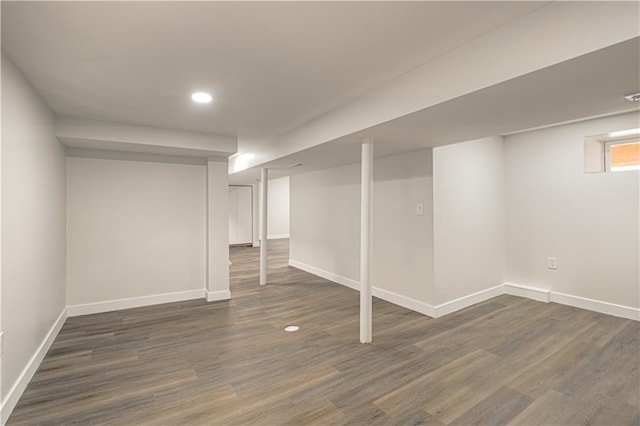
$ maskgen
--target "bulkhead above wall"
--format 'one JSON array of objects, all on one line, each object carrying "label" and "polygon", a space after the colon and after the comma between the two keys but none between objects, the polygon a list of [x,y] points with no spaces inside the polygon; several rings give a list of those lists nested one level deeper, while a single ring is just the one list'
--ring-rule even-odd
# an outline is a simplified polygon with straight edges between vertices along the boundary
[{"label": "bulkhead above wall", "polygon": [[237,137],[193,132],[125,124],[101,120],[71,117],[57,117],[55,121],[55,135],[66,148],[151,154],[206,158],[211,157],[227,157],[237,152]]}]

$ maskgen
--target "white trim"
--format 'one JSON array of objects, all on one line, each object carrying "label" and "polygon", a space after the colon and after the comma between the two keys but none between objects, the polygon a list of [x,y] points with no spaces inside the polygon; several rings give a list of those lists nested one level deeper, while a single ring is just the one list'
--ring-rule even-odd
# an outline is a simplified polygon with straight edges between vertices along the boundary
[{"label": "white trim", "polygon": [[619,145],[637,145],[640,140],[640,135],[635,134],[623,139],[611,140],[607,140],[603,142],[604,146],[604,171],[607,173],[613,172],[622,171],[638,170],[640,168],[636,165],[630,166],[620,166],[613,168],[611,162],[611,147]]},{"label": "white trim", "polygon": [[205,291],[206,295],[206,298],[207,302],[219,301],[223,300],[227,300],[231,299],[231,294],[229,290],[223,290],[221,291],[212,291],[214,292]]},{"label": "white trim", "polygon": [[435,306],[435,317],[440,317],[457,311],[489,299],[504,294],[503,284],[493,287],[443,303],[439,305]]},{"label": "white trim", "polygon": [[549,303],[551,300],[551,290],[535,287],[510,283],[506,282],[508,283],[504,283],[504,293],[510,295],[522,297],[542,302]]},{"label": "white trim", "polygon": [[67,309],[64,309],[56,320],[40,345],[25,367],[16,381],[6,395],[0,408],[0,417],[3,425],[7,420],[17,404],[24,391],[31,380],[61,329],[67,317]]},{"label": "white trim", "polygon": [[[373,296],[417,312],[433,317],[435,310],[433,306],[423,302],[383,289],[373,287],[372,292]],[[328,280],[345,286],[354,290],[359,291],[360,285],[358,281],[329,272],[289,258],[289,265],[296,268]]]},{"label": "white trim", "polygon": [[436,308],[432,305],[383,289],[375,287],[373,289],[373,296],[394,304],[431,317],[436,317]]},{"label": "white trim", "polygon": [[286,239],[290,238],[290,234],[286,233],[288,234],[274,234],[268,235],[267,239]]},{"label": "white trim", "polygon": [[[559,293],[547,289],[506,282],[505,283],[435,306],[386,290],[375,287],[373,289],[373,295],[379,298],[425,315],[438,318],[500,295],[507,294],[547,303],[552,302],[589,310],[623,318],[640,321],[640,309],[576,296]],[[289,258],[289,265],[296,268],[345,286],[359,291],[359,282],[312,266]]]},{"label": "white trim", "polygon": [[67,306],[67,312],[69,317],[106,312],[145,306],[167,303],[204,298],[205,294],[204,289],[192,290],[177,292],[152,295],[122,299],[75,305]]},{"label": "white trim", "polygon": [[[386,290],[377,287],[373,287],[373,296],[428,316],[437,317],[445,315],[499,295],[503,294],[503,284],[436,306],[420,301]],[[312,266],[289,258],[289,265],[296,268],[345,286],[355,290],[359,291],[360,285],[358,281],[335,274]]]},{"label": "white trim", "polygon": [[559,293],[552,290],[511,283],[504,283],[504,293],[507,294],[526,298],[547,303],[551,302],[583,309],[623,318],[640,321],[640,309],[611,303],[567,294]]},{"label": "white trim", "polygon": [[360,285],[358,281],[335,274],[312,266],[289,258],[289,265],[296,268],[328,280],[345,286],[355,290],[359,291]]},{"label": "white trim", "polygon": [[640,309],[591,299],[551,291],[551,302],[552,302],[589,310],[605,314],[637,321],[640,321]]}]

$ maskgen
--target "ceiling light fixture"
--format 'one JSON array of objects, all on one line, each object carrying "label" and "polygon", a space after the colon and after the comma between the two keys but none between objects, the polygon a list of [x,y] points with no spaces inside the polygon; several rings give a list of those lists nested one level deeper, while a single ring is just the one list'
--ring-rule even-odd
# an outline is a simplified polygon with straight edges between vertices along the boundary
[{"label": "ceiling light fixture", "polygon": [[204,92],[194,92],[191,96],[191,98],[194,102],[203,104],[210,103],[213,99],[211,94]]},{"label": "ceiling light fixture", "polygon": [[634,129],[630,129],[626,130],[616,131],[609,133],[609,137],[615,138],[618,137],[640,134],[640,128],[636,128]]},{"label": "ceiling light fixture", "polygon": [[245,153],[241,154],[236,154],[235,158],[233,162],[233,172],[239,172],[249,168],[251,162],[256,156],[252,153]]}]

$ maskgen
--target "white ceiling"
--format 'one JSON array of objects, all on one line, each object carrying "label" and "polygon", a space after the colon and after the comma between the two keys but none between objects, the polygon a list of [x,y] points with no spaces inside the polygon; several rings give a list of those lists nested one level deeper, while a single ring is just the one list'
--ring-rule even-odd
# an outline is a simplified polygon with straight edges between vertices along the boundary
[{"label": "white ceiling", "polygon": [[[523,20],[529,20],[528,32],[535,35],[555,25],[564,32],[568,17],[582,16],[578,8],[544,2],[78,2],[2,2],[2,49],[18,66],[57,115],[94,118],[135,125],[237,136],[239,153],[267,146],[276,149],[290,131],[317,118],[400,80],[426,63],[433,63],[506,28],[524,28]],[[375,138],[377,157],[588,117],[633,109],[620,95],[640,90],[639,45],[637,38],[491,86],[465,95],[279,159],[260,166],[273,168],[274,177],[356,162],[359,158],[359,141],[363,138]],[[205,106],[193,104],[188,97],[195,90],[213,91],[215,103]],[[249,183],[258,176],[255,169],[230,175],[231,183]],[[536,55],[536,49],[519,48],[503,55]],[[604,15],[602,32],[611,27],[620,21]],[[586,11],[620,12],[629,8],[582,8]],[[303,167],[288,169],[293,163],[304,163]],[[547,28],[531,24],[541,21]],[[439,89],[437,80],[430,87]]]},{"label": "white ceiling", "polygon": [[[71,2],[10,2],[2,1],[2,48],[23,72],[54,111],[60,115],[97,118],[126,123],[239,136],[240,150],[246,150],[286,131],[471,40],[543,6],[544,2]],[[188,98],[194,90],[211,90],[216,101],[210,106],[194,105]]]},{"label": "white ceiling", "polygon": [[[635,105],[624,99],[623,95],[636,92],[640,89],[640,37],[630,40],[467,95],[368,129],[279,159],[263,165],[274,170],[270,173],[273,178],[352,163],[360,161],[360,144],[363,138],[374,138],[376,158],[399,153],[495,135],[506,134],[556,123],[639,109]],[[259,169],[251,169],[230,175],[230,182],[234,184],[248,184],[259,178]],[[301,167],[291,168],[287,166],[303,162]]]}]

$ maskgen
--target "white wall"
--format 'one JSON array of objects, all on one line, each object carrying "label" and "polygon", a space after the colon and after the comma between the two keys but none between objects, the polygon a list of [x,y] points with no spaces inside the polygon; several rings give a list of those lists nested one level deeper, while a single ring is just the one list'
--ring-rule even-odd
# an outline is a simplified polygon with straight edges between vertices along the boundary
[{"label": "white wall", "polygon": [[245,186],[229,185],[229,207],[228,211],[229,219],[229,244],[244,244],[253,242],[253,188],[250,186]]},{"label": "white wall", "polygon": [[354,164],[290,176],[290,223],[291,227],[290,244],[290,259],[352,280],[359,280],[360,196],[360,168],[358,164]]},{"label": "white wall", "polygon": [[[434,240],[433,227],[433,187],[432,150],[421,150],[375,160],[374,167],[373,234],[373,260],[372,281],[374,287],[390,291],[423,302],[430,302],[433,297],[433,244]],[[417,215],[417,206],[420,202],[423,206],[423,215]]]},{"label": "white wall", "polygon": [[290,233],[290,192],[289,188],[290,180],[288,176],[285,177],[269,180],[268,185],[268,238],[288,238]]},{"label": "white wall", "polygon": [[2,189],[2,323],[5,334],[5,351],[2,360],[2,374],[1,393],[4,400],[65,307],[65,253],[66,249],[65,188],[65,153],[54,136],[52,113],[15,67],[2,55]]},{"label": "white wall", "polygon": [[[505,138],[507,217],[507,282],[546,288],[557,292],[636,308],[640,307],[639,244],[639,171],[584,174],[583,140],[585,136],[600,134],[616,130],[640,127],[640,116],[637,112],[509,136]],[[547,270],[548,256],[557,256],[558,270]]]},{"label": "white wall", "polygon": [[[289,238],[290,234],[290,180],[289,176],[268,180],[268,239]],[[252,184],[253,204],[253,219],[252,223],[253,233],[253,246],[259,246],[260,230],[259,218],[260,212],[260,183]]]},{"label": "white wall", "polygon": [[433,153],[435,278],[437,295],[435,301],[439,304],[500,285],[504,282],[505,258],[505,237],[504,176],[503,143],[500,136],[434,148]]},{"label": "white wall", "polygon": [[[373,286],[421,301],[427,301],[431,298],[433,275],[432,255],[433,239],[431,221],[432,203],[431,150],[423,150],[374,160]],[[352,281],[359,281],[360,185],[360,164],[344,166],[291,176],[291,228],[290,257],[292,261],[301,263]],[[424,207],[424,216],[416,216],[416,206],[420,202]]]},{"label": "white wall", "polygon": [[205,289],[206,263],[206,172],[205,166],[165,163],[78,158],[67,159],[68,175],[68,304],[73,305],[192,290]]}]

